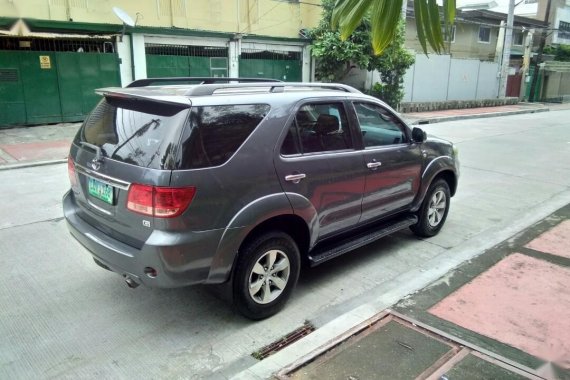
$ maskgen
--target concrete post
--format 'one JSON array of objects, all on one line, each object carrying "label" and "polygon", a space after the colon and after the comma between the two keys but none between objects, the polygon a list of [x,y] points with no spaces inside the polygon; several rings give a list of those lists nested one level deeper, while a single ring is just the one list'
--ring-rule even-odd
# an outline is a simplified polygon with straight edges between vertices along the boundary
[{"label": "concrete post", "polygon": [[506,96],[507,82],[508,77],[510,56],[511,50],[513,29],[515,0],[509,0],[509,5],[507,21],[507,25],[505,31],[505,40],[504,44],[502,60],[501,65],[501,71],[499,91],[499,98],[502,98]]}]

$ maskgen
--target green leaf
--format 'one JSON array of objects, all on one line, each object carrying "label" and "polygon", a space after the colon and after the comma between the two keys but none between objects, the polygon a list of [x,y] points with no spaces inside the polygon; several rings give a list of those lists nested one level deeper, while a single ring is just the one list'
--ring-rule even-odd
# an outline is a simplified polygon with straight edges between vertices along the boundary
[{"label": "green leaf", "polygon": [[[375,54],[380,54],[387,48],[395,36],[401,9],[403,0],[336,0],[330,19],[330,24],[333,29],[339,28],[341,40],[346,40],[357,28],[370,10],[371,14],[371,43]],[[439,55],[445,48],[445,41],[441,29],[441,18],[436,0],[414,0],[414,6],[418,38],[423,51],[427,56],[427,43]],[[455,17],[456,0],[444,0],[443,9],[445,29],[447,35],[449,26],[453,24]]]},{"label": "green leaf", "polygon": [[427,55],[427,51],[426,36],[424,30],[424,21],[421,8],[422,8],[423,0],[414,0],[414,12],[416,21],[416,25],[418,40],[422,48],[423,52]]},{"label": "green leaf", "polygon": [[456,10],[456,0],[444,0],[444,12],[445,20],[446,24],[451,25],[454,23]]},{"label": "green leaf", "polygon": [[436,0],[428,0],[428,9],[430,20],[430,27],[434,41],[432,46],[434,45],[438,48],[435,49],[439,55],[441,53],[441,49],[444,48],[444,42],[443,37],[441,31],[441,23],[439,13],[439,8],[437,4]]},{"label": "green leaf", "polygon": [[363,18],[373,1],[374,0],[338,0],[333,11],[331,19],[331,24],[333,28],[339,27],[342,40],[346,40],[360,24]]}]

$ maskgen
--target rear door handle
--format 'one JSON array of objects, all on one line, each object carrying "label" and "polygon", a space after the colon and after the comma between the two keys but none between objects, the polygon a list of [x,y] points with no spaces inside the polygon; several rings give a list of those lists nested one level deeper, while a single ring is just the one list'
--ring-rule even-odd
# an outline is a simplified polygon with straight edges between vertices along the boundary
[{"label": "rear door handle", "polygon": [[375,162],[371,162],[367,163],[367,167],[370,169],[375,169],[381,166],[381,162],[379,162],[373,161]]},{"label": "rear door handle", "polygon": [[299,183],[302,179],[306,178],[306,174],[300,173],[298,174],[293,174],[285,176],[285,180],[291,182],[295,183],[295,184]]}]

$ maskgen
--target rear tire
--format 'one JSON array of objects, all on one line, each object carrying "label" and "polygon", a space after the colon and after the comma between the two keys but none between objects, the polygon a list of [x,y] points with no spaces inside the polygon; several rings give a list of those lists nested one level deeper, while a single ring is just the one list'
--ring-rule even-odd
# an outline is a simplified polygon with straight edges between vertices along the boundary
[{"label": "rear tire", "polygon": [[233,280],[233,300],[235,308],[245,317],[255,320],[259,320],[272,316],[282,309],[290,296],[297,283],[300,267],[300,253],[294,240],[286,233],[274,231],[262,234],[247,243],[240,252]]},{"label": "rear tire", "polygon": [[438,179],[431,184],[426,194],[421,207],[417,214],[418,218],[418,223],[409,228],[419,237],[432,237],[439,233],[444,224],[448,214],[450,205],[450,191],[449,186],[446,181],[442,179]]}]

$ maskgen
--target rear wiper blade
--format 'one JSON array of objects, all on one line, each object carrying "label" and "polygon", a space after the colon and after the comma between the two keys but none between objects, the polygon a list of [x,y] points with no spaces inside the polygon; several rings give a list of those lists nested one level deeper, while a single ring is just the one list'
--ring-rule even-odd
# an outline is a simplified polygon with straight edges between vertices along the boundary
[{"label": "rear wiper blade", "polygon": [[95,161],[100,162],[102,157],[106,156],[105,151],[100,147],[96,145],[90,143],[84,142],[80,142],[81,145],[92,149],[96,152],[96,155],[94,159],[92,160]]}]

